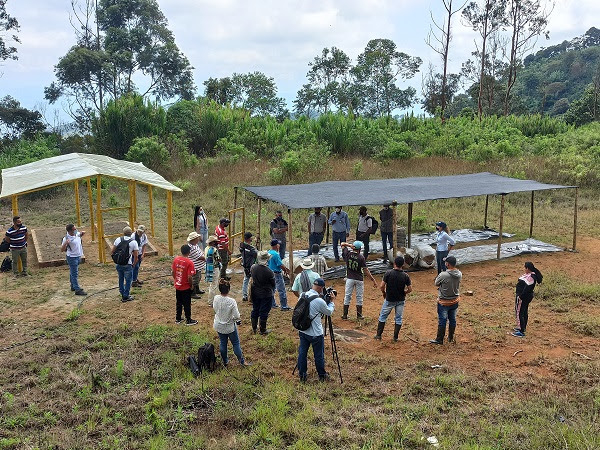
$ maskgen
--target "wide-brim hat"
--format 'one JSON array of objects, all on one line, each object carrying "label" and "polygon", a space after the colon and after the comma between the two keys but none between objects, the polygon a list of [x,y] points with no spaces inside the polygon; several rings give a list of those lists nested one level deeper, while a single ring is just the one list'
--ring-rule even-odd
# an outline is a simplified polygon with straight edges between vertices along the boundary
[{"label": "wide-brim hat", "polygon": [[216,236],[212,235],[210,236],[209,236],[207,240],[207,244],[210,244],[214,242],[218,242],[219,240]]},{"label": "wide-brim hat", "polygon": [[146,231],[146,227],[144,225],[140,225],[138,226],[136,231],[146,232],[144,231]]},{"label": "wide-brim hat", "polygon": [[260,251],[257,256],[257,263],[263,265],[267,265],[270,258],[271,258],[271,254],[270,254],[266,251]]},{"label": "wide-brim hat", "polygon": [[312,269],[314,266],[314,261],[310,258],[304,258],[301,264],[299,265],[303,268],[301,269]]},{"label": "wide-brim hat", "polygon": [[195,239],[201,237],[201,235],[194,231],[190,233],[187,238],[187,242],[190,242]]}]

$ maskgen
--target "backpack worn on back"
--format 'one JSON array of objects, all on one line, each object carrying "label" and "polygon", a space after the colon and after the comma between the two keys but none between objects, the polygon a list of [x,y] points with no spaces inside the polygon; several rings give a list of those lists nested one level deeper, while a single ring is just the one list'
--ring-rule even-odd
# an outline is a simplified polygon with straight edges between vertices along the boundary
[{"label": "backpack worn on back", "polygon": [[112,256],[113,262],[118,265],[127,265],[129,262],[130,253],[129,255],[129,245],[132,239],[126,240],[122,237],[120,242],[117,246]]},{"label": "backpack worn on back", "polygon": [[371,216],[367,216],[367,220],[369,217],[372,221],[371,233],[369,234],[375,234],[379,226],[379,222],[373,217]]},{"label": "backpack worn on back", "polygon": [[0,266],[0,272],[8,272],[12,270],[12,261],[10,256],[6,256],[2,262]]},{"label": "backpack worn on back", "polygon": [[211,343],[206,343],[201,347],[199,348],[197,362],[200,372],[206,369],[210,371],[214,371],[216,365],[215,346]]},{"label": "backpack worn on back", "polygon": [[306,293],[302,293],[293,311],[292,318],[292,325],[300,331],[304,331],[308,330],[311,326],[313,318],[310,317],[310,305],[311,301],[319,297],[319,295],[306,296]]}]

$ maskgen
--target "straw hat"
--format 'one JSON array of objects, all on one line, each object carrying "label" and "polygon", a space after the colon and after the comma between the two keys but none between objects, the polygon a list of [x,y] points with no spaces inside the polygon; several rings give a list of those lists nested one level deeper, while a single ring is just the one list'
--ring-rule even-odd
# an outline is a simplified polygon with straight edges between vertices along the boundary
[{"label": "straw hat", "polygon": [[266,251],[260,251],[258,254],[257,259],[257,263],[263,265],[267,265],[270,258],[271,258],[271,254],[270,254]]},{"label": "straw hat", "polygon": [[144,225],[140,225],[137,227],[137,231],[143,232],[142,233],[146,231],[146,227]]},{"label": "straw hat", "polygon": [[314,263],[312,259],[310,258],[304,258],[301,264],[299,265],[303,268],[301,269],[311,269],[314,267]]},{"label": "straw hat", "polygon": [[187,238],[187,242],[190,242],[195,239],[201,237],[201,235],[194,231],[190,233]]},{"label": "straw hat", "polygon": [[218,242],[219,240],[216,236],[212,235],[208,237],[207,244],[211,244],[213,242]]}]

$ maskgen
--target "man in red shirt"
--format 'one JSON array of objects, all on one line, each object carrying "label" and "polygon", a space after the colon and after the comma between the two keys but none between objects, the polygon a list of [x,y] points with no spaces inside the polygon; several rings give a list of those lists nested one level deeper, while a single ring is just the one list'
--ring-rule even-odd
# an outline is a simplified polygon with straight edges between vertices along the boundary
[{"label": "man in red shirt", "polygon": [[226,272],[231,252],[229,248],[229,238],[225,228],[230,225],[230,220],[226,218],[221,218],[218,225],[215,229],[215,234],[218,239],[218,244],[217,246],[220,258],[221,258],[221,278],[224,278],[230,281],[230,277],[228,277]]},{"label": "man in red shirt", "polygon": [[181,256],[177,256],[174,260],[172,266],[172,274],[174,281],[174,286],[176,290],[176,323],[182,323],[182,308],[185,313],[186,321],[186,325],[197,325],[198,321],[191,319],[192,276],[196,273],[193,261],[188,257],[191,250],[190,246],[186,244],[181,247]]}]

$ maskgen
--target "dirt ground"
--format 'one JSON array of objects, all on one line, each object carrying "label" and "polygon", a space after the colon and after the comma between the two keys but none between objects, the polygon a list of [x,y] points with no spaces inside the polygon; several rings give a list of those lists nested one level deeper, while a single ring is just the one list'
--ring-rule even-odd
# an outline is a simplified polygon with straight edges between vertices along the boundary
[{"label": "dirt ground", "polygon": [[[433,270],[410,273],[414,291],[408,296],[404,312],[404,322],[398,343],[392,342],[393,316],[389,316],[382,342],[373,340],[382,301],[381,292],[369,281],[365,282],[364,321],[355,320],[354,297],[350,309],[352,320],[342,321],[341,314],[344,291],[344,280],[332,280],[338,295],[333,322],[338,338],[338,350],[343,371],[349,375],[353,369],[344,365],[344,355],[351,352],[379,355],[383,360],[400,365],[421,362],[459,368],[474,374],[484,371],[501,372],[521,371],[521,375],[534,374],[544,376],[552,374],[554,363],[578,352],[594,359],[600,358],[598,339],[577,334],[569,330],[554,313],[534,299],[530,307],[530,320],[526,339],[520,339],[509,335],[514,325],[514,285],[522,272],[524,261],[531,260],[544,273],[563,272],[571,278],[585,282],[597,282],[597,268],[594,262],[600,252],[600,240],[587,237],[580,239],[578,252],[521,256],[504,260],[459,267],[463,274],[462,291],[473,290],[474,296],[462,296],[457,317],[456,345],[435,346],[427,342],[434,337],[437,324],[435,275]],[[68,267],[39,269],[31,264],[32,277],[14,279],[11,274],[1,274],[2,292],[0,305],[3,310],[3,326],[0,335],[0,348],[24,341],[43,330],[64,324],[69,313],[80,304],[84,312],[77,320],[95,329],[123,325],[136,329],[144,328],[152,324],[174,324],[175,297],[170,280],[170,262],[167,258],[149,257],[143,263],[139,279],[147,281],[142,289],[133,290],[135,301],[122,304],[117,289],[100,292],[117,286],[117,274],[112,265],[97,265],[96,247],[87,233],[83,240],[87,261],[80,269],[80,284],[92,295],[84,299],[69,292]],[[242,344],[251,337],[249,321],[250,305],[240,302],[243,274],[237,265],[232,281],[232,294],[239,302],[243,323],[240,328]],[[269,320],[269,327],[276,333],[296,339],[296,332],[291,325],[291,312],[273,310]],[[193,302],[192,313],[204,329],[212,329],[213,312],[203,298]],[[248,360],[269,358],[260,349],[248,346],[244,349]],[[346,330],[353,330],[364,337],[348,341],[343,338]],[[33,264],[36,258],[30,246],[30,259]],[[159,248],[159,255],[167,254],[165,246]],[[288,292],[291,305],[295,305],[295,297]],[[375,276],[379,284],[381,276]]]}]

